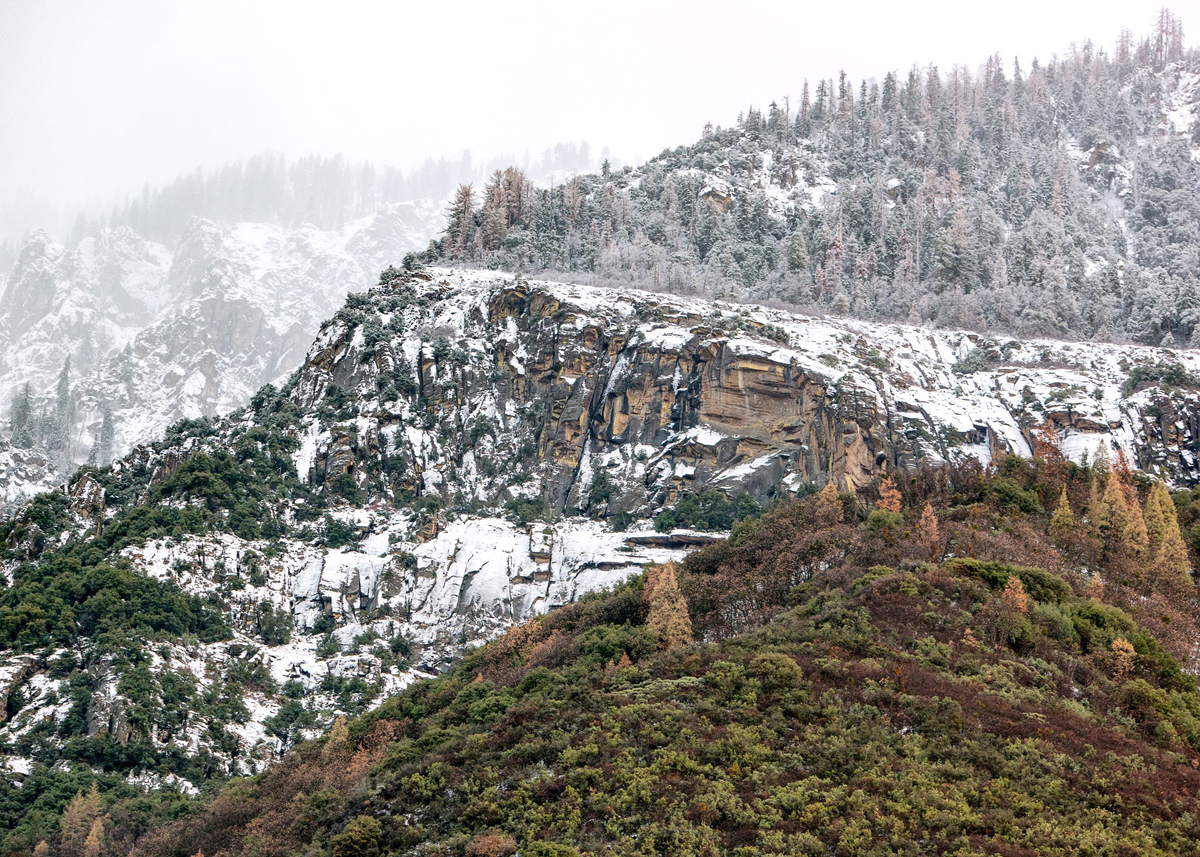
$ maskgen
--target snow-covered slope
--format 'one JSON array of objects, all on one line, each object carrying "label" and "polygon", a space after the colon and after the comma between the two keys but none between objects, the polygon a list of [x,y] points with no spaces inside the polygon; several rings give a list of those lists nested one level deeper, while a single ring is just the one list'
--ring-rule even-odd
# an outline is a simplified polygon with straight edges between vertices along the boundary
[{"label": "snow-covered slope", "polygon": [[98,439],[103,408],[114,411],[114,453],[161,436],[165,427],[179,419],[217,415],[245,403],[255,389],[294,370],[302,360],[313,330],[339,307],[348,292],[375,281],[380,270],[410,251],[423,248],[443,222],[439,204],[427,200],[394,204],[337,232],[246,223],[225,228],[197,218],[174,248],[143,239],[128,228],[106,230],[69,251],[42,232],[33,234],[23,246],[0,301],[0,413],[7,414],[12,396],[28,382],[35,398],[52,396],[65,359],[70,356],[76,422],[62,459],[79,463],[87,459]]}]

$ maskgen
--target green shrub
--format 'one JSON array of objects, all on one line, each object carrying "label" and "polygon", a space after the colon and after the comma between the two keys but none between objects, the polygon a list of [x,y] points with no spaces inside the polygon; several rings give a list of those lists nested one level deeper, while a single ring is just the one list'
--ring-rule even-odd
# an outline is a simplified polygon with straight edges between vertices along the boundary
[{"label": "green shrub", "polygon": [[763,507],[748,495],[744,494],[728,499],[721,491],[712,490],[696,495],[686,495],[673,508],[661,510],[655,517],[655,529],[661,533],[681,528],[708,531],[729,531],[735,522],[748,518],[757,518],[764,512]]},{"label": "green shrub", "polygon": [[515,498],[505,503],[504,508],[505,512],[511,521],[523,525],[539,520],[545,520],[549,515],[549,506],[543,498],[538,497],[533,499],[521,498]]},{"label": "green shrub", "polygon": [[1036,492],[1024,488],[1015,481],[1005,477],[997,477],[991,481],[990,490],[991,495],[996,497],[999,503],[1003,508],[1016,510],[1026,514],[1039,514],[1042,510],[1041,502]]},{"label": "green shrub", "polygon": [[380,842],[382,835],[382,825],[377,819],[364,815],[360,815],[348,823],[343,831],[335,836],[332,841],[334,857],[377,857],[380,853]]},{"label": "green shrub", "polygon": [[1004,588],[1010,577],[1015,576],[1021,580],[1025,592],[1036,601],[1056,604],[1067,600],[1073,593],[1069,584],[1055,575],[1040,569],[1010,565],[998,562],[959,557],[948,560],[941,566],[950,573],[980,579],[993,589]]}]

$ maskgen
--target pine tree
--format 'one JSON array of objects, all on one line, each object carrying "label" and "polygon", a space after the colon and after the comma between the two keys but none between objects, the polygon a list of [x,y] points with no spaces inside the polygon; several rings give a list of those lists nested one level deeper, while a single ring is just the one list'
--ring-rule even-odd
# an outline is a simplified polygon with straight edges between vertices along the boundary
[{"label": "pine tree", "polygon": [[449,258],[458,259],[466,255],[473,245],[475,236],[473,190],[471,184],[463,184],[458,187],[447,213],[447,224],[444,251]]},{"label": "pine tree", "polygon": [[71,360],[69,355],[65,360],[58,378],[54,406],[44,429],[44,446],[60,469],[68,469],[72,458],[70,443],[75,414],[74,401],[70,385]]},{"label": "pine tree", "polygon": [[25,449],[31,448],[35,444],[32,429],[32,406],[30,385],[27,381],[13,399],[10,414],[10,435],[13,445]]},{"label": "pine tree", "polygon": [[97,463],[101,466],[105,466],[111,463],[113,456],[113,448],[115,437],[112,409],[106,402],[103,409],[101,426],[97,443],[98,448]]},{"label": "pine tree", "polygon": [[693,639],[692,630],[687,604],[678,586],[675,563],[671,562],[654,567],[648,571],[644,597],[648,612],[646,626],[657,637],[661,648],[666,649],[691,643]]}]

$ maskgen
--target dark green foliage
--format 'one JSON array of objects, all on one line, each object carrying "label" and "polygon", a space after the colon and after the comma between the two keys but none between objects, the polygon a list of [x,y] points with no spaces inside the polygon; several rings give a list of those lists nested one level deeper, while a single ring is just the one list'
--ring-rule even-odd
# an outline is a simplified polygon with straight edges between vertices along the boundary
[{"label": "dark green foliage", "polygon": [[730,500],[721,491],[711,490],[700,494],[684,496],[673,508],[661,510],[655,517],[655,529],[661,532],[668,532],[674,529],[683,528],[710,531],[728,531],[734,523],[745,518],[755,518],[762,514],[764,508],[748,495],[739,495]]},{"label": "dark green foliage", "polygon": [[868,527],[873,533],[887,530],[900,530],[904,524],[903,513],[877,508],[871,510],[866,521]]},{"label": "dark green foliage", "polygon": [[1026,593],[1036,601],[1056,604],[1067,600],[1072,593],[1071,587],[1063,579],[1039,569],[1008,565],[1000,562],[984,561],[966,558],[952,558],[943,563],[944,568],[954,573],[981,579],[992,589],[1001,589],[1007,584],[1010,577],[1016,577],[1020,579]]},{"label": "dark green foliage", "polygon": [[[1179,666],[1128,613],[1077,595],[1068,580],[1043,569],[965,557],[900,571],[903,533],[874,534],[864,525],[818,524],[812,500],[779,506],[742,533],[741,542],[703,549],[687,561],[682,583],[693,619],[717,641],[662,653],[646,628],[640,580],[570,605],[470,653],[443,678],[416,684],[349,726],[348,747],[328,741],[306,745],[255,782],[239,784],[175,827],[151,855],[198,847],[248,855],[254,820],[271,817],[284,832],[271,854],[297,853],[313,842],[331,842],[335,853],[451,853],[471,842],[533,854],[638,853],[649,842],[653,853],[915,853],[913,842],[931,853],[1116,853],[1134,841],[1141,853],[1190,853],[1200,823],[1189,810],[1200,775],[1189,760],[1200,759],[1200,699]],[[1035,605],[1004,640],[980,643],[978,633],[999,590],[1015,575]],[[1109,647],[1120,636],[1137,651],[1136,671],[1118,680],[1109,677]],[[735,605],[758,604],[757,618],[735,634],[723,634]],[[817,569],[791,585],[767,590],[763,583],[804,564]],[[374,760],[370,771],[349,782],[341,778],[350,757]],[[353,680],[326,678],[329,691],[351,691]],[[961,531],[943,508],[948,538]],[[894,564],[865,565],[869,556],[889,557]],[[256,806],[251,814],[232,811],[248,799]],[[705,593],[714,574],[720,602]]]},{"label": "dark green foliage", "polygon": [[1035,514],[1042,511],[1041,501],[1036,493],[1023,487],[1015,480],[1004,477],[996,477],[991,484],[991,492],[997,499],[1002,507],[1015,510],[1025,514]]},{"label": "dark green foliage", "polygon": [[342,473],[329,482],[329,492],[356,506],[360,506],[366,501],[366,493],[358,487],[355,476],[351,473]]},{"label": "dark green foliage", "polygon": [[506,502],[504,509],[510,520],[523,525],[538,520],[543,520],[549,515],[549,506],[543,498],[515,498]]},{"label": "dark green foliage", "polygon": [[1160,363],[1151,365],[1137,364],[1131,368],[1121,390],[1122,396],[1127,397],[1148,386],[1159,383],[1172,387],[1181,387],[1191,389],[1200,389],[1200,378],[1186,370],[1181,363]]},{"label": "dark green foliage", "polygon": [[359,815],[347,825],[343,831],[335,836],[332,841],[334,857],[376,857],[380,852],[380,841],[382,834],[382,825],[377,819],[366,815]]},{"label": "dark green foliage", "polygon": [[327,515],[324,521],[322,541],[326,546],[336,548],[354,546],[358,541],[358,527],[352,523],[343,521]]},{"label": "dark green foliage", "polygon": [[74,645],[80,636],[92,640],[100,651],[126,648],[129,634],[162,635],[172,639],[189,633],[209,642],[225,638],[230,632],[218,608],[207,599],[183,593],[173,583],[146,578],[123,566],[114,566],[104,562],[85,566],[77,554],[83,551],[72,551],[70,555],[60,552],[39,563],[22,565],[15,571],[13,585],[0,591],[0,643],[19,650],[30,650],[48,645]]},{"label": "dark green foliage", "polygon": [[277,713],[264,721],[264,727],[269,734],[279,739],[284,746],[288,746],[294,742],[300,730],[312,726],[313,720],[311,712],[306,709],[300,700],[294,699],[286,699]]},{"label": "dark green foliage", "polygon": [[276,610],[269,602],[260,602],[257,609],[256,616],[257,629],[260,636],[266,644],[271,646],[285,644],[290,641],[293,623],[291,613],[284,609]]}]

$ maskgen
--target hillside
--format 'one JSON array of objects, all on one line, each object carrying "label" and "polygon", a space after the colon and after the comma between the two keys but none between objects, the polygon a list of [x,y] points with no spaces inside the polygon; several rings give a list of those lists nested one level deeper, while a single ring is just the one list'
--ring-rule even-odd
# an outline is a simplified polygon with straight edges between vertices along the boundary
[{"label": "hillside", "polygon": [[[1193,675],[1195,586],[1171,555],[1177,505],[1186,521],[1198,514],[1192,495],[1178,495],[1163,518],[1162,492],[1120,470],[1072,468],[1051,453],[1032,463],[1008,457],[992,477],[968,466],[906,474],[899,492],[889,484],[783,503],[756,523],[739,523],[729,541],[693,553],[679,570],[667,567],[523,625],[470,655],[446,676],[414,685],[367,716],[335,725],[328,738],[306,744],[258,778],[239,781],[200,803],[107,799],[92,810],[114,849],[143,855],[328,854],[691,854],[960,853],[966,854],[1195,853],[1200,701]],[[1103,522],[1130,517],[1146,523],[1140,542]],[[34,831],[9,839],[32,844]]]},{"label": "hillside", "polygon": [[800,98],[749,109],[729,128],[707,126],[697,143],[664,151],[640,167],[581,174],[552,188],[535,187],[516,169],[497,174],[483,187],[461,188],[430,258],[618,286],[628,284],[678,293],[770,299],[804,310],[1022,336],[1134,341],[1175,346],[1196,344],[1200,239],[1200,59],[1183,45],[1176,28],[1138,44],[1126,35],[1113,51],[1084,41],[1046,62],[989,58],[977,70],[926,67],[860,82],[841,76],[805,85]]},{"label": "hillside", "polygon": [[[1126,460],[1181,485],[1196,480],[1198,354],[1154,348],[993,339],[969,333],[811,318],[753,306],[537,281],[492,272],[388,270],[374,290],[354,295],[321,329],[300,369],[279,388],[264,387],[229,417],[179,422],[157,443],[138,447],[106,468],[84,468],[64,490],[41,495],[0,526],[0,701],[0,751],[14,824],[42,803],[56,809],[98,771],[106,789],[132,783],[193,793],[215,779],[260,771],[299,741],[322,734],[337,715],[367,712],[416,680],[452,668],[467,647],[714,540],[737,520],[826,486],[868,495],[882,472],[992,472],[1034,452],[1067,456],[1060,468]],[[997,496],[1032,513],[1041,502],[1002,478]],[[1182,539],[1196,541],[1196,519],[1184,515]]]},{"label": "hillside", "polygon": [[[62,480],[81,462],[104,464],[138,444],[160,438],[168,425],[181,419],[214,416],[242,406],[261,385],[284,378],[301,363],[314,329],[339,308],[347,293],[367,282],[391,260],[425,244],[442,219],[436,203],[426,202],[388,205],[339,229],[323,231],[311,226],[288,229],[265,223],[241,223],[226,227],[195,218],[171,245],[150,240],[127,227],[100,229],[69,249],[40,231],[24,241],[0,299],[0,390],[8,391],[0,407],[6,418],[5,438],[18,448],[45,457]],[[20,500],[38,490],[41,473],[32,481],[5,467],[3,501]]]}]

